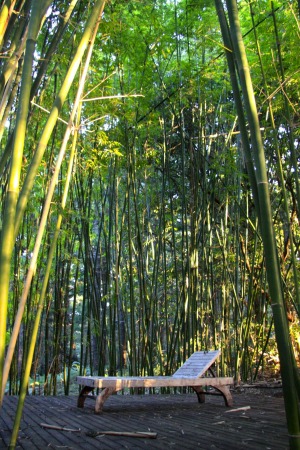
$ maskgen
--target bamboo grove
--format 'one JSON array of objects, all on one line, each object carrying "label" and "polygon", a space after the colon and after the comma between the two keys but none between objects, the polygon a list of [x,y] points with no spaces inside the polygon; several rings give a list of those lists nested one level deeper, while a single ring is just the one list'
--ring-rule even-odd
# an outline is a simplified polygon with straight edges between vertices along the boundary
[{"label": "bamboo grove", "polygon": [[[71,393],[75,374],[169,375],[195,350],[220,348],[223,354],[218,367],[219,374],[235,376],[236,382],[280,376],[279,356],[287,354],[294,389],[300,391],[297,367],[300,362],[299,222],[300,218],[299,155],[299,1],[227,1],[151,0],[114,1],[4,0],[0,10],[0,142],[1,212],[0,278],[0,370],[1,402],[4,394],[67,394]],[[251,128],[253,108],[247,106],[248,87],[242,84],[247,65],[238,62],[242,43],[257,106],[253,109],[259,129]],[[299,448],[299,406],[291,405],[290,393],[285,389],[286,408],[297,420],[289,431],[298,438],[290,440],[291,448]],[[271,278],[271,259],[276,269]],[[276,284],[282,303],[277,303]]]}]

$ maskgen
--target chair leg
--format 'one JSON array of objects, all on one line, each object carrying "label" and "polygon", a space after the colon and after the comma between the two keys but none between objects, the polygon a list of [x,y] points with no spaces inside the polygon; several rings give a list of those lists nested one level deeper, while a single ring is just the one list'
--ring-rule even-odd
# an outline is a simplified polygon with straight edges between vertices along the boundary
[{"label": "chair leg", "polygon": [[233,406],[233,399],[231,394],[230,389],[228,385],[223,385],[225,386],[217,386],[219,387],[213,386],[213,387],[222,394],[223,397],[225,402],[225,405],[229,407]]},{"label": "chair leg", "polygon": [[116,392],[116,389],[106,387],[108,388],[105,388],[100,392],[96,398],[95,411],[96,414],[98,414],[102,412],[103,407],[104,403],[109,397],[111,395],[115,392]]},{"label": "chair leg", "polygon": [[[223,396],[225,403],[225,405],[229,407],[233,406],[233,399],[228,385],[223,385],[225,386],[217,386],[219,387],[214,386],[212,387],[216,390]],[[205,393],[202,388],[201,386],[193,386],[193,389],[196,393],[198,398],[198,402],[201,403],[205,403]]]},{"label": "chair leg", "polygon": [[79,395],[77,403],[77,407],[82,408],[84,407],[84,404],[86,397],[94,388],[89,386],[84,386],[81,390]]},{"label": "chair leg", "polygon": [[196,393],[198,400],[199,403],[205,403],[205,394],[201,386],[193,386],[193,389]]}]

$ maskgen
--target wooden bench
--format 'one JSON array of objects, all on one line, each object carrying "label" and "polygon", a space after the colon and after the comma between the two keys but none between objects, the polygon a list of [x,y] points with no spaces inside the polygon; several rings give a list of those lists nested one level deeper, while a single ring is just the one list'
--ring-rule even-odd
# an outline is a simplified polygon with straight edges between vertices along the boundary
[{"label": "wooden bench", "polygon": [[223,396],[226,406],[232,406],[233,402],[229,387],[233,384],[233,377],[201,377],[205,372],[211,368],[211,366],[220,354],[220,350],[207,352],[201,351],[193,353],[187,361],[171,376],[156,376],[134,377],[130,376],[120,377],[77,376],[76,381],[79,385],[83,386],[78,398],[77,406],[82,408],[86,398],[92,390],[98,389],[102,389],[96,397],[95,413],[100,413],[106,400],[113,394],[125,388],[144,388],[167,387],[191,387],[196,393],[200,403],[204,402],[206,393],[203,389],[204,386],[211,386]]}]

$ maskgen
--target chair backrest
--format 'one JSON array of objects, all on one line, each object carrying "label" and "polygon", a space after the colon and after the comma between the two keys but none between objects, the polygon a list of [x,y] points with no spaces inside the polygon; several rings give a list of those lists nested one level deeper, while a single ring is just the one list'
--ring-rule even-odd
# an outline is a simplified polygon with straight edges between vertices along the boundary
[{"label": "chair backrest", "polygon": [[213,363],[217,359],[220,354],[220,349],[215,351],[199,351],[192,354],[187,360],[173,375],[173,377],[197,378],[204,374]]}]

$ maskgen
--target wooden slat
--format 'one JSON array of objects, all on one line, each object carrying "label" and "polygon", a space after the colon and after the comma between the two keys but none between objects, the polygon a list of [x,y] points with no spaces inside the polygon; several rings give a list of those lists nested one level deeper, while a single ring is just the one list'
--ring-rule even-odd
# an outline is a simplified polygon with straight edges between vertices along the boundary
[{"label": "wooden slat", "polygon": [[131,388],[138,387],[142,388],[159,387],[177,387],[200,386],[224,386],[233,384],[233,377],[199,378],[183,377],[179,378],[173,377],[165,377],[161,376],[155,377],[89,377],[77,376],[77,383],[81,385],[97,388],[101,388],[110,387],[119,390],[126,388]]},{"label": "wooden slat", "polygon": [[203,351],[199,351],[192,354],[188,359],[173,375],[173,377],[180,377],[184,376],[195,377],[199,377],[203,375],[220,355],[220,350],[212,351],[207,352]]}]

